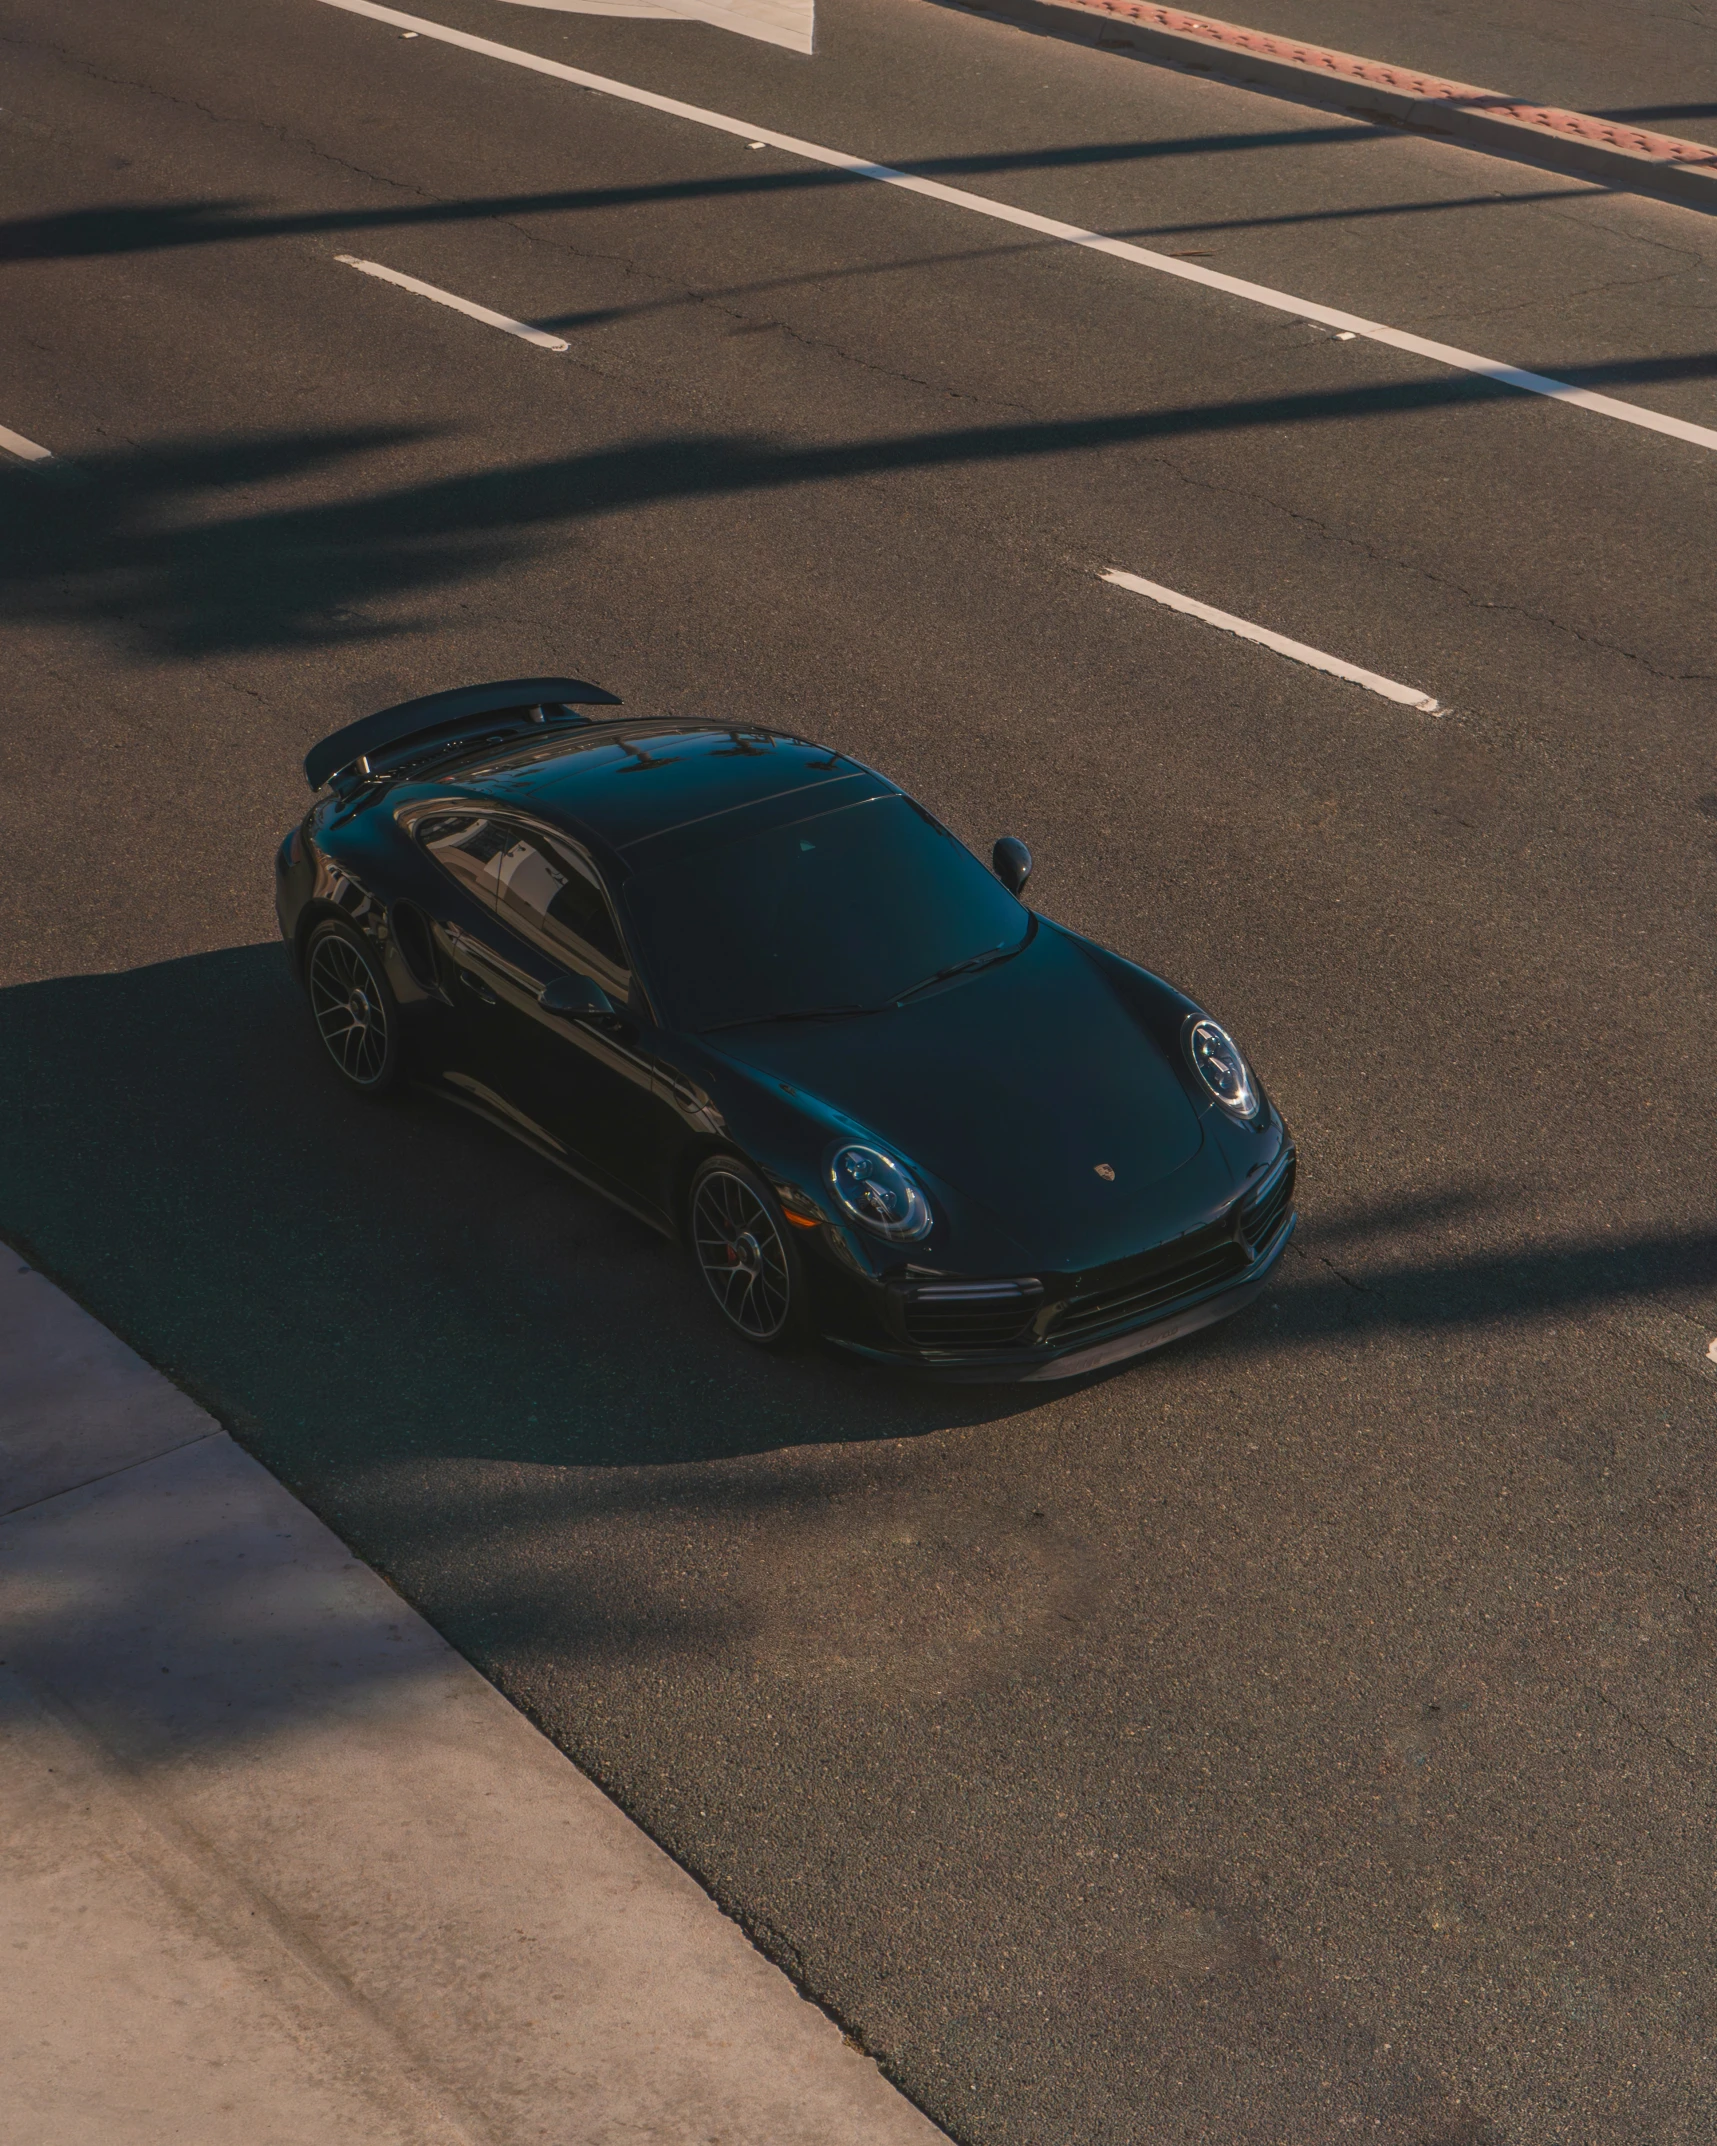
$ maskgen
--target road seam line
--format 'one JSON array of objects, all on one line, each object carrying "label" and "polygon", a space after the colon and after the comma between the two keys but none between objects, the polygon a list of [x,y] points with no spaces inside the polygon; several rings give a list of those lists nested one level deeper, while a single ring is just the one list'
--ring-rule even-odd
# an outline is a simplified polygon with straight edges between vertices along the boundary
[{"label": "road seam line", "polygon": [[340,253],[336,260],[368,275],[400,287],[537,346],[555,352],[566,352],[570,345],[564,340],[441,288],[375,262]]},{"label": "road seam line", "polygon": [[437,41],[750,142],[760,140],[787,154],[861,178],[889,185],[1069,244],[1104,254],[1304,320],[1311,321],[1503,385],[1556,400],[1709,450],[1717,450],[1717,431],[1304,299],[925,178],[736,119],[368,0],[317,0],[320,4],[398,28],[411,28]]},{"label": "road seam line", "polygon": [[149,1466],[155,1461],[184,1451],[213,1437],[227,1436],[221,1426],[210,1418],[209,1429],[192,1433],[179,1444],[146,1454],[137,1459],[121,1462],[114,1467],[65,1485],[40,1497],[0,1511],[0,1526],[20,1515],[35,1512],[56,1500],[113,1480],[134,1470]]},{"label": "road seam line", "polygon": [[1268,648],[1285,657],[1361,687],[1391,701],[1433,715],[1447,710],[1432,696],[1216,608],[1197,599],[1120,570],[1108,570],[1100,577],[1103,581],[1145,596],[1161,605]]}]

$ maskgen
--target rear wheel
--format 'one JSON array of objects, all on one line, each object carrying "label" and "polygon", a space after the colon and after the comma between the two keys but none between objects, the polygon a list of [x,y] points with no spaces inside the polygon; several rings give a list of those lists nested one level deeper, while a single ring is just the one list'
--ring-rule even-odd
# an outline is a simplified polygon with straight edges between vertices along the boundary
[{"label": "rear wheel", "polygon": [[315,927],[306,949],[304,975],[313,1019],[324,1046],[337,1071],[351,1088],[368,1096],[383,1096],[398,1085],[402,1070],[399,1009],[376,956],[354,929],[339,920],[330,920]]},{"label": "rear wheel", "polygon": [[688,1203],[692,1249],[707,1290],[727,1324],[752,1345],[782,1351],[798,1346],[806,1335],[802,1270],[772,1194],[755,1172],[735,1158],[723,1156],[705,1162],[693,1180]]}]

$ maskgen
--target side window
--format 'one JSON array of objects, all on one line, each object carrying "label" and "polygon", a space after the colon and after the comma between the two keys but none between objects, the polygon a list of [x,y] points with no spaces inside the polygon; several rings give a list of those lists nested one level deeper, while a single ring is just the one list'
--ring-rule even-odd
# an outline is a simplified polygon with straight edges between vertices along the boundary
[{"label": "side window", "polygon": [[629,965],[604,894],[590,866],[572,849],[515,828],[509,845],[497,860],[499,912],[504,921],[526,938],[577,971],[594,977],[610,990],[627,991],[630,986]]},{"label": "side window", "polygon": [[419,821],[414,830],[418,841],[438,864],[488,908],[496,902],[500,860],[511,839],[511,833],[494,820],[466,815],[437,817]]}]

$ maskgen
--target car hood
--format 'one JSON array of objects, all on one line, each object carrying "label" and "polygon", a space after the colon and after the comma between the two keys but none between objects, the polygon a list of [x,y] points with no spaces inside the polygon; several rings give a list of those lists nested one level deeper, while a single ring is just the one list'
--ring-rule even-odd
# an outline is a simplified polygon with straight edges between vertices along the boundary
[{"label": "car hood", "polygon": [[1200,1152],[1203,1124],[1173,1066],[1119,993],[1100,956],[1072,935],[1041,923],[1029,945],[1011,959],[888,1011],[849,1018],[756,1026],[720,1037],[724,1054],[797,1089],[870,1130],[908,1160],[985,1207],[1035,1259],[1130,1221],[1150,1205],[1140,1198]]}]

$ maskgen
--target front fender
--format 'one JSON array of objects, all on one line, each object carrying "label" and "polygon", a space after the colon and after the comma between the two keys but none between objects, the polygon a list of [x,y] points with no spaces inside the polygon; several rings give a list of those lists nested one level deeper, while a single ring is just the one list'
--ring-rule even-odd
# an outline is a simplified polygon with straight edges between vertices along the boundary
[{"label": "front fender", "polygon": [[724,1150],[738,1153],[768,1180],[786,1211],[812,1224],[801,1240],[807,1251],[819,1251],[849,1274],[875,1280],[907,1272],[985,1273],[1023,1271],[1027,1253],[992,1214],[907,1154],[901,1154],[928,1196],[935,1221],[927,1239],[905,1246],[874,1237],[839,1211],[824,1173],[829,1150],[847,1139],[882,1143],[873,1129],[772,1075],[729,1058],[698,1038],[677,1038],[670,1089],[686,1135],[674,1205],[682,1209],[684,1190],[705,1155]]}]

